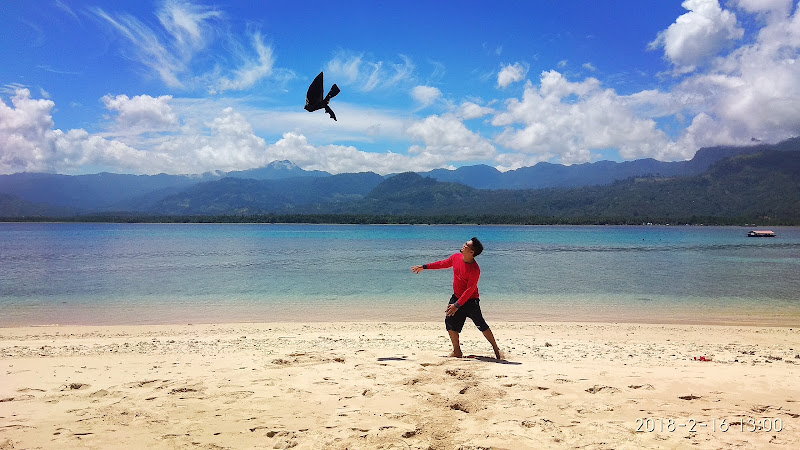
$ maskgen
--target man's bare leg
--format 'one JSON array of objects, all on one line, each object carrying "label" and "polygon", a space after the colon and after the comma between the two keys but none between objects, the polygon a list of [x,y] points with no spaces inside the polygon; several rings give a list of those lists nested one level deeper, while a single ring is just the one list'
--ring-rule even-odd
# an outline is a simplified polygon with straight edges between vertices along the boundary
[{"label": "man's bare leg", "polygon": [[502,354],[500,350],[495,341],[495,339],[491,330],[492,329],[488,329],[482,333],[484,334],[484,335],[488,341],[491,345],[495,354],[496,358],[501,360],[504,359]]},{"label": "man's bare leg", "polygon": [[449,335],[453,346],[453,351],[450,356],[460,358],[463,356],[461,351],[459,337],[459,333],[452,330],[448,330]]}]

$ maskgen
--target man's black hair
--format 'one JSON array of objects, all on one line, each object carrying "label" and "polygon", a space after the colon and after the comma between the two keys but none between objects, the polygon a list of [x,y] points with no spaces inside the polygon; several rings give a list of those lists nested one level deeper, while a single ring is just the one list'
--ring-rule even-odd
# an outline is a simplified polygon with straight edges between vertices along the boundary
[{"label": "man's black hair", "polygon": [[472,247],[474,254],[473,256],[478,256],[483,250],[483,246],[481,242],[479,241],[477,237],[472,237],[471,239],[472,243]]}]

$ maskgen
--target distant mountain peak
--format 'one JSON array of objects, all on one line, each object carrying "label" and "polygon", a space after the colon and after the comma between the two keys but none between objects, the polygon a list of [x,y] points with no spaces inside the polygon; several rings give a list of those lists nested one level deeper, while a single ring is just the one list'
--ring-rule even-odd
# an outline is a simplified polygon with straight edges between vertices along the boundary
[{"label": "distant mountain peak", "polygon": [[268,168],[278,170],[303,170],[299,166],[288,160],[280,160],[282,161],[275,160],[266,165],[265,168]]},{"label": "distant mountain peak", "polygon": [[227,176],[235,178],[245,178],[265,180],[270,179],[282,179],[296,177],[318,177],[331,176],[326,172],[313,170],[308,172],[287,159],[280,161],[276,160],[271,162],[265,166],[257,168],[239,171],[228,172]]}]

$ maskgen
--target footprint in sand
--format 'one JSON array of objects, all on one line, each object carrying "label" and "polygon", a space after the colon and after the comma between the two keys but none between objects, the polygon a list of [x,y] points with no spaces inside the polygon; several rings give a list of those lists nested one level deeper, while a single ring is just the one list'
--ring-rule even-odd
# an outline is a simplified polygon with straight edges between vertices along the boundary
[{"label": "footprint in sand", "polygon": [[32,388],[20,388],[22,389],[18,389],[17,392],[26,392],[24,393],[31,392],[46,392],[46,391],[42,389]]},{"label": "footprint in sand", "polygon": [[177,388],[173,389],[169,392],[170,394],[187,393],[194,392],[198,392],[196,389],[183,387],[181,388]]},{"label": "footprint in sand", "polygon": [[211,397],[209,399],[222,399],[222,404],[233,404],[250,397],[254,395],[256,391],[242,390],[238,391],[225,392]]},{"label": "footprint in sand", "polygon": [[472,378],[472,374],[464,370],[460,369],[446,369],[445,373],[460,380],[464,380]]},{"label": "footprint in sand", "polygon": [[423,362],[425,363],[420,363],[420,366],[424,367],[435,366],[440,366],[444,364],[445,364],[445,362],[433,363],[427,362]]},{"label": "footprint in sand", "polygon": [[170,395],[174,395],[183,400],[186,399],[201,399],[205,398],[205,388],[202,383],[198,383],[190,386],[189,385],[177,387],[172,389],[167,393]]},{"label": "footprint in sand", "polygon": [[413,378],[409,380],[404,382],[403,384],[409,386],[413,386],[419,383],[423,382],[423,380],[419,378]]},{"label": "footprint in sand", "polygon": [[60,391],[64,391],[81,390],[88,388],[89,386],[88,384],[80,383],[68,383],[70,384],[62,385],[59,389]]},{"label": "footprint in sand", "polygon": [[104,389],[101,389],[90,394],[90,397],[94,398],[105,397],[111,394],[110,392]]},{"label": "footprint in sand", "polygon": [[277,358],[272,360],[271,363],[280,366],[303,366],[323,364],[333,362],[344,364],[346,361],[344,357],[339,356],[317,355],[305,353],[291,353],[285,358]]},{"label": "footprint in sand", "polygon": [[139,388],[147,386],[147,385],[161,381],[162,380],[147,380],[143,381],[135,382],[124,385],[123,386],[127,388]]},{"label": "footprint in sand", "polygon": [[33,399],[36,398],[32,395],[28,394],[24,394],[22,395],[16,396],[14,397],[0,398],[0,403],[16,401],[21,401]]},{"label": "footprint in sand", "polygon": [[469,406],[463,403],[457,402],[456,402],[449,405],[449,408],[453,410],[461,411],[467,413],[471,413]]},{"label": "footprint in sand", "polygon": [[600,393],[598,392],[616,393],[620,392],[620,390],[616,388],[608,386],[602,386],[597,385],[585,390],[585,391],[592,394]]},{"label": "footprint in sand", "polygon": [[769,409],[773,409],[773,407],[768,405],[756,405],[751,408],[751,412],[752,411],[758,414],[762,414],[769,410]]}]

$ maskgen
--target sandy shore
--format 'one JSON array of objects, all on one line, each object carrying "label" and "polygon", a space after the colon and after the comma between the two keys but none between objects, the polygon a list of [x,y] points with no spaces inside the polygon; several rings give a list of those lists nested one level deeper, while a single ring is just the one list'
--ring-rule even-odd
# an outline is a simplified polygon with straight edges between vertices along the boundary
[{"label": "sandy shore", "polygon": [[395,448],[399,449],[508,448],[800,448],[800,328],[562,323],[492,323],[494,332],[506,355],[506,362],[488,358],[492,350],[475,329],[467,326],[461,336],[464,353],[479,356],[461,359],[447,358],[450,344],[440,323],[286,324],[0,328],[0,449],[15,448]]}]

